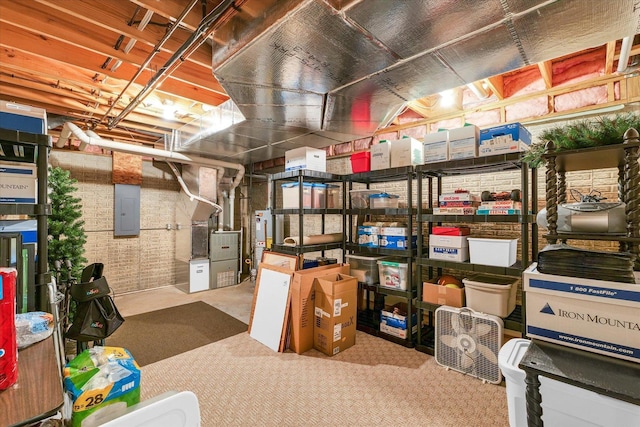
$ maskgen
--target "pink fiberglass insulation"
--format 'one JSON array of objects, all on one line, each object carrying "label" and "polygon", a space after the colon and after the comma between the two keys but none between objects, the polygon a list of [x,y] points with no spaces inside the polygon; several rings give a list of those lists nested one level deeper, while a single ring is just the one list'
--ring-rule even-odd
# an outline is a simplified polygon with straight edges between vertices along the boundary
[{"label": "pink fiberglass insulation", "polygon": [[546,95],[538,97],[529,100],[514,104],[505,107],[506,119],[507,122],[516,121],[522,119],[542,116],[549,113],[548,97]]},{"label": "pink fiberglass insulation", "polygon": [[554,87],[563,85],[572,84],[591,79],[604,75],[605,69],[606,52],[605,47],[576,56],[552,63],[552,79]]},{"label": "pink fiberglass insulation", "polygon": [[501,117],[499,108],[494,110],[484,111],[469,113],[465,115],[465,119],[466,123],[474,124],[479,127],[488,127],[500,124],[501,123],[500,119]]},{"label": "pink fiberglass insulation", "polygon": [[424,120],[423,116],[410,109],[406,109],[402,114],[398,115],[397,120],[399,124],[403,124],[410,123],[415,121]]},{"label": "pink fiberglass insulation", "polygon": [[350,142],[340,143],[342,144],[336,144],[333,146],[335,155],[347,154],[353,152],[353,146],[352,141],[348,141]]},{"label": "pink fiberglass insulation", "polygon": [[334,150],[334,146],[332,145],[330,145],[321,149],[324,149],[326,153],[326,157],[330,157],[335,155]]},{"label": "pink fiberglass insulation", "polygon": [[374,136],[373,139],[372,144],[376,144],[380,142],[378,141],[384,140],[389,141],[398,139],[398,135],[397,132],[391,132],[389,133],[379,134]]},{"label": "pink fiberglass insulation", "polygon": [[430,129],[430,133],[436,132],[441,129],[452,129],[464,126],[461,118],[457,117],[458,118],[447,119],[449,120],[443,120],[433,123],[429,124]]},{"label": "pink fiberglass insulation", "polygon": [[556,112],[567,111],[591,105],[603,104],[608,102],[608,93],[606,85],[593,87],[554,96],[554,108]]},{"label": "pink fiberglass insulation", "polygon": [[421,126],[415,126],[410,128],[404,129],[399,131],[399,138],[406,136],[421,140],[427,132],[427,128],[425,124]]},{"label": "pink fiberglass insulation", "polygon": [[503,89],[505,98],[521,95],[534,92],[542,91],[546,89],[544,81],[537,66],[524,69],[522,71],[503,77]]},{"label": "pink fiberglass insulation", "polygon": [[355,152],[359,151],[368,150],[370,147],[372,140],[371,136],[367,138],[364,138],[353,141],[353,148]]}]

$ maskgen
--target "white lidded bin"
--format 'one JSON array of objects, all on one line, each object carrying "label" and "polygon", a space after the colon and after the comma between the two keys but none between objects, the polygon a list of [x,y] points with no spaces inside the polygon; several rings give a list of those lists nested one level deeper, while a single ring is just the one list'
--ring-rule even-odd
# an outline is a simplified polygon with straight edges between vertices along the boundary
[{"label": "white lidded bin", "polygon": [[[400,290],[406,290],[408,281],[408,263],[402,258],[396,258],[390,257],[386,259],[377,261],[379,272],[379,279],[381,287]],[[411,266],[415,268],[415,263]]]},{"label": "white lidded bin", "polygon": [[[283,209],[299,209],[299,183],[286,183],[282,184],[283,204]],[[303,204],[302,209],[308,209],[312,208],[312,192],[313,184],[309,183],[303,183]]]},{"label": "white lidded bin", "polygon": [[465,287],[466,301],[466,306],[476,311],[501,317],[507,317],[515,309],[517,288],[515,284],[517,279],[508,277],[482,275],[478,275],[471,278],[464,278],[463,283]]},{"label": "white lidded bin", "polygon": [[[538,376],[541,384],[540,391],[542,398],[542,421],[549,426],[576,427],[607,427],[636,426],[640,425],[640,406],[635,405],[551,379],[543,376]],[[525,371],[517,367],[529,346],[530,341],[525,339],[512,339],[503,345],[498,354],[498,364],[505,378],[509,417],[509,423],[511,427],[527,427]]]},{"label": "white lidded bin", "polygon": [[504,267],[509,267],[516,262],[517,248],[518,239],[504,239],[476,238],[468,237],[469,250],[470,254],[470,264],[477,264]]}]

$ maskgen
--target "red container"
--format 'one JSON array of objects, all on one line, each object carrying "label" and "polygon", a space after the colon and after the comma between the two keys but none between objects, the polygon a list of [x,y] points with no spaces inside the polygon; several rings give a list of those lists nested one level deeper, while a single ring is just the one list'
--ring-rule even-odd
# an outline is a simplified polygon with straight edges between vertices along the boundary
[{"label": "red container", "polygon": [[432,234],[436,235],[440,235],[461,236],[470,235],[470,228],[465,226],[459,227],[437,226],[433,226],[432,230]]},{"label": "red container", "polygon": [[366,172],[370,171],[370,152],[368,151],[352,154],[350,158],[352,167],[352,172],[355,173]]},{"label": "red container", "polygon": [[18,374],[17,355],[17,345],[15,321],[16,307],[16,283],[17,271],[13,268],[0,268],[0,390],[7,389],[16,383]]}]

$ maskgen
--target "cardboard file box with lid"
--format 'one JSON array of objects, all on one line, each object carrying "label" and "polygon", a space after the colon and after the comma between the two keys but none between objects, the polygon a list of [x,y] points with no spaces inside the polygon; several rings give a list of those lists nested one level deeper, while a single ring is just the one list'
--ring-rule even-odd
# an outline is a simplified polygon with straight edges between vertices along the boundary
[{"label": "cardboard file box with lid", "polygon": [[512,152],[519,152],[528,150],[531,143],[531,133],[519,123],[510,124],[484,129],[480,132],[480,139],[478,151],[478,156],[485,156],[509,153]]},{"label": "cardboard file box with lid", "polygon": [[382,226],[380,230],[379,246],[382,248],[404,250],[410,248],[417,248],[417,230],[415,227],[412,232],[410,237],[408,227],[392,227]]},{"label": "cardboard file box with lid", "polygon": [[409,137],[391,141],[391,154],[390,159],[391,167],[399,167],[423,164],[423,143],[420,141]]},{"label": "cardboard file box with lid", "polygon": [[318,277],[315,282],[315,294],[314,313],[315,317],[314,330],[314,348],[330,356],[337,354],[355,344],[358,284],[355,277],[342,274],[335,273],[326,276]]},{"label": "cardboard file box with lid", "polygon": [[358,227],[357,231],[358,243],[360,246],[371,247],[379,247],[380,231],[380,227],[376,226],[363,225]]},{"label": "cardboard file box with lid", "polygon": [[4,162],[0,164],[0,203],[19,203],[32,204],[36,203],[37,197],[37,169],[36,165],[25,163]]},{"label": "cardboard file box with lid", "polygon": [[449,134],[447,130],[425,135],[423,141],[424,164],[449,160],[448,144]]},{"label": "cardboard file box with lid", "polygon": [[377,144],[371,145],[370,150],[371,155],[370,158],[370,166],[372,171],[376,170],[380,170],[387,169],[391,167],[391,141],[382,140]]},{"label": "cardboard file box with lid", "polygon": [[463,262],[469,260],[469,252],[467,236],[441,235],[431,234],[429,237],[429,257],[433,259],[450,260],[448,261]]},{"label": "cardboard file box with lid", "polygon": [[478,127],[474,125],[470,125],[459,128],[451,129],[449,131],[449,159],[452,160],[477,157],[479,136],[480,132]]},{"label": "cardboard file box with lid", "polygon": [[304,170],[311,170],[323,172],[326,172],[326,154],[325,150],[308,147],[300,147],[285,152],[285,171],[291,171],[303,169]]},{"label": "cardboard file box with lid", "polygon": [[618,358],[640,362],[640,285],[602,280],[596,280],[540,273],[535,262],[523,274],[523,287],[526,294],[526,326],[527,336]]}]

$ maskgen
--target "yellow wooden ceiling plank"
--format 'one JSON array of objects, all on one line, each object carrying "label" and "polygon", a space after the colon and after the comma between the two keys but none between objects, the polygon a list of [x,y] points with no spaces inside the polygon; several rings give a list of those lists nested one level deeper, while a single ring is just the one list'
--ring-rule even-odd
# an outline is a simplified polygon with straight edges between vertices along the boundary
[{"label": "yellow wooden ceiling plank", "polygon": [[504,98],[503,75],[499,75],[485,79],[483,80],[496,96],[499,100],[503,100]]},{"label": "yellow wooden ceiling plank", "polygon": [[606,48],[605,69],[605,74],[611,74],[613,71],[613,67],[615,54],[616,46],[617,41],[611,41],[606,44]]},{"label": "yellow wooden ceiling plank", "polygon": [[542,77],[545,83],[545,87],[550,90],[553,86],[552,73],[552,61],[544,61],[537,64],[540,71]]}]

